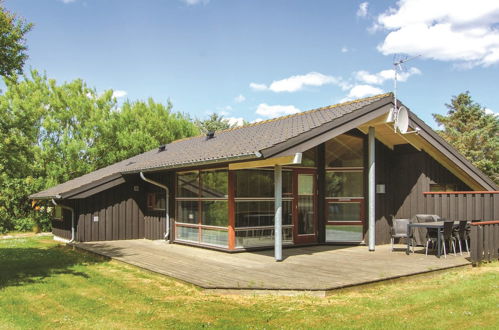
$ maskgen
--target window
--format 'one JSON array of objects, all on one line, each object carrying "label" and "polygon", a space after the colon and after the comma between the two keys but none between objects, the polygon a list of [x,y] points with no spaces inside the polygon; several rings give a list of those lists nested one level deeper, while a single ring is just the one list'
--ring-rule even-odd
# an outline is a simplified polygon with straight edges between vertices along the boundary
[{"label": "window", "polygon": [[331,140],[326,143],[326,186],[325,190],[326,198],[326,242],[360,242],[363,238],[363,218],[364,174],[363,168],[364,164],[364,138],[347,134],[343,134]]},{"label": "window", "polygon": [[457,184],[430,184],[430,192],[448,192],[457,191]]},{"label": "window", "polygon": [[330,168],[343,167],[363,167],[363,146],[364,142],[363,138],[346,134],[343,134],[327,142],[326,143],[326,167]]},{"label": "window", "polygon": [[193,172],[189,172],[179,173],[177,176],[177,197],[182,197],[186,198],[193,197],[199,197],[199,172],[195,171]]},{"label": "window", "polygon": [[302,157],[302,164],[298,166],[305,167],[316,167],[316,159],[317,155],[316,148],[313,148],[303,152]]},{"label": "window", "polygon": [[54,220],[56,220],[63,221],[64,219],[63,215],[63,211],[62,207],[58,206],[56,206],[54,212]]},{"label": "window", "polygon": [[[236,198],[274,198],[274,170],[240,170],[236,172]],[[292,172],[290,171],[283,170],[282,175],[282,190],[283,196],[292,196]]]},{"label": "window", "polygon": [[355,170],[345,171],[337,170],[335,171],[328,171],[326,174],[326,197],[363,197],[363,170]]},{"label": "window", "polygon": [[166,197],[165,193],[152,192],[147,194],[147,208],[150,210],[160,211],[161,210],[166,210]]},{"label": "window", "polygon": [[[236,247],[241,248],[255,247],[272,245],[274,241],[274,170],[244,170],[236,171],[235,177],[236,181],[235,204],[235,219]],[[282,174],[283,184],[283,207],[282,211],[283,227],[283,243],[292,243],[293,238],[292,211],[292,171],[283,170]]]},{"label": "window", "polygon": [[226,247],[228,246],[228,171],[225,169],[208,170],[183,172],[177,174],[177,192],[176,203],[177,207],[176,226],[176,239],[182,241]]}]

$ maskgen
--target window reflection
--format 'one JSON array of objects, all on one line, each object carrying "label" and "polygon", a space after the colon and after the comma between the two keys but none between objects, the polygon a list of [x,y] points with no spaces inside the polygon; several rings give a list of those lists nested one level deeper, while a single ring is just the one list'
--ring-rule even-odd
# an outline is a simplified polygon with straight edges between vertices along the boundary
[{"label": "window reflection", "polygon": [[202,191],[202,197],[221,198],[227,198],[228,182],[228,176],[226,170],[214,170],[212,171],[201,171],[200,175]]},{"label": "window reflection", "polygon": [[[274,170],[241,170],[236,172],[236,197],[247,198],[274,198]],[[282,171],[282,192],[284,196],[292,194],[292,171]]]},{"label": "window reflection", "polygon": [[326,142],[326,167],[363,167],[363,138],[344,134]]},{"label": "window reflection", "polygon": [[209,170],[182,172],[177,174],[177,196],[176,236],[178,240],[197,243],[227,247],[228,243],[228,195],[228,171],[225,169],[216,169],[214,170]]},{"label": "window reflection", "polygon": [[363,197],[363,171],[350,171],[346,172],[336,171],[332,172],[330,171],[326,173],[326,197]]},{"label": "window reflection", "polygon": [[177,197],[198,197],[199,193],[199,172],[195,171],[196,172],[185,172],[177,174]]}]

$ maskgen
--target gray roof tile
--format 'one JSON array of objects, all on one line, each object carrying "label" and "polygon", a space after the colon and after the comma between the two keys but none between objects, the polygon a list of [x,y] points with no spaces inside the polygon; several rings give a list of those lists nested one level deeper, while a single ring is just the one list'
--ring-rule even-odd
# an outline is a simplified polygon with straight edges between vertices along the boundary
[{"label": "gray roof tile", "polygon": [[186,165],[218,160],[242,157],[250,157],[263,150],[277,145],[312,129],[337,119],[354,111],[359,110],[370,104],[383,98],[390,97],[391,94],[383,94],[367,98],[316,109],[296,114],[268,120],[241,127],[216,132],[214,139],[207,139],[204,135],[175,141],[167,145],[165,151],[160,152],[156,149],[146,152],[71,180],[30,196],[32,198],[50,198],[102,179],[116,174],[163,168],[185,167]]}]

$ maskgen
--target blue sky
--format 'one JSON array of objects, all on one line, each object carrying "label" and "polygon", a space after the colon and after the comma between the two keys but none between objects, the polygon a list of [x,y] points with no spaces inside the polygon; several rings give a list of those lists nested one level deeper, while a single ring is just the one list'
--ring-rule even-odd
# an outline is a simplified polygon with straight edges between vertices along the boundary
[{"label": "blue sky", "polygon": [[491,111],[499,112],[498,84],[499,72],[499,1],[423,0],[383,1],[235,0],[6,0],[5,6],[36,25],[27,37],[30,58],[26,67],[43,71],[60,82],[81,78],[99,91],[114,89],[119,101],[153,98],[158,101],[172,100],[175,110],[188,113],[193,117],[204,118],[211,112],[221,113],[227,118],[242,118],[253,121],[315,108],[347,100],[393,90],[392,65],[394,54],[422,55],[408,63],[402,74],[398,92],[400,99],[428,123],[435,127],[431,113],[446,113],[445,105],[453,95],[469,90],[473,98]]}]

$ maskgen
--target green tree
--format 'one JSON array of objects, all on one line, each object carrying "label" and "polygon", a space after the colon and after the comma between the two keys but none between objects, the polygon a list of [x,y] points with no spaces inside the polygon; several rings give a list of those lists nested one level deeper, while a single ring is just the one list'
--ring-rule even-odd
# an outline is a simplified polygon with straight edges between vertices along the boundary
[{"label": "green tree", "polygon": [[105,166],[155,148],[162,144],[166,144],[173,141],[186,137],[197,135],[201,132],[192,122],[189,116],[185,114],[172,112],[172,105],[169,100],[166,105],[156,102],[151,98],[146,101],[126,101],[121,107],[111,113],[111,118],[106,124],[102,126],[102,133],[101,140],[96,143],[98,157],[93,161],[98,167]]},{"label": "green tree", "polygon": [[202,120],[196,120],[196,124],[203,133],[205,133],[219,131],[232,128],[238,125],[235,124],[231,125],[228,120],[223,117],[223,115],[220,115],[216,113],[211,113],[213,114],[210,114],[208,119]]},{"label": "green tree", "polygon": [[490,177],[497,183],[499,183],[499,118],[491,114],[487,114],[482,106],[474,101],[468,91],[453,97],[450,104],[446,104],[448,111],[447,115],[432,114],[438,124],[443,126],[443,130],[439,131],[440,135],[453,146],[477,167]]},{"label": "green tree", "polygon": [[63,182],[177,139],[198,134],[199,130],[186,115],[171,112],[172,104],[163,105],[152,100],[131,102],[127,101],[119,108],[110,90],[100,94],[81,80],[60,84],[33,70],[31,76],[5,78],[7,90],[0,98],[0,231],[13,230],[25,230],[31,228],[33,218],[46,227],[48,223],[48,217],[33,212],[27,199],[27,195]]},{"label": "green tree", "polygon": [[0,1],[0,75],[5,76],[9,76],[16,73],[21,73],[24,64],[27,58],[25,40],[25,34],[31,30],[33,25],[18,17],[4,8],[3,1]]}]

